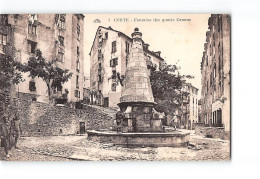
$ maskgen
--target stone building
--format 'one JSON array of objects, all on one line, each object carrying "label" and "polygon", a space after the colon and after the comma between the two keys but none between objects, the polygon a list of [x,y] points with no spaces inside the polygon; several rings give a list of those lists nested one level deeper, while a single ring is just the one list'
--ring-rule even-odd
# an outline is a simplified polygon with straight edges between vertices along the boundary
[{"label": "stone building", "polygon": [[182,110],[180,123],[179,125],[183,126],[188,129],[193,129],[194,127],[194,123],[198,123],[199,116],[198,113],[198,100],[199,102],[198,95],[198,89],[190,84],[186,84],[182,89],[182,92],[183,100],[181,108]]},{"label": "stone building", "polygon": [[[123,79],[125,74],[129,58],[129,53],[132,46],[132,38],[123,33],[113,29],[109,26],[108,28],[100,26],[97,30],[90,53],[90,88],[93,95],[91,100],[93,104],[101,105],[107,107],[117,107],[117,105],[121,96],[122,88],[123,88],[119,79]],[[149,45],[143,42],[145,56],[147,61],[148,66],[158,69],[163,64],[164,60],[160,55],[161,51],[155,52],[149,50]]]},{"label": "stone building", "polygon": [[[68,93],[67,97],[69,101],[76,102],[83,99],[83,74],[84,58],[83,53],[84,45],[84,15],[80,14],[10,14],[8,15],[2,15],[0,20],[5,19],[5,25],[8,30],[0,33],[1,42],[0,49],[0,53],[4,53],[2,50],[7,43],[11,43],[15,49],[15,56],[16,60],[22,63],[28,62],[28,57],[35,56],[36,49],[40,49],[42,51],[43,57],[49,60],[58,59],[58,65],[62,68],[70,70],[73,74],[70,80],[55,90],[55,96],[58,98],[67,91]],[[22,75],[25,81],[16,86],[16,90],[20,95],[25,94],[30,94],[32,100],[42,102],[48,102],[47,86],[41,79],[37,78],[31,79],[26,73]]]},{"label": "stone building", "polygon": [[217,127],[224,127],[225,131],[230,131],[230,60],[231,56],[230,51],[230,15],[222,15],[214,14],[209,18],[208,22],[209,30],[206,34],[206,42],[204,46],[204,50],[201,65],[202,82],[201,101],[202,105],[201,114],[202,121],[208,126]]}]

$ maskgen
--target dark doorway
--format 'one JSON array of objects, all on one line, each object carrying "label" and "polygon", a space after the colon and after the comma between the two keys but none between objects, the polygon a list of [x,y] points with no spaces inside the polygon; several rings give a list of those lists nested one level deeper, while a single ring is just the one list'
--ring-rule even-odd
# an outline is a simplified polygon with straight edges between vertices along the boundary
[{"label": "dark doorway", "polygon": [[109,98],[107,97],[105,98],[104,99],[104,107],[109,107]]},{"label": "dark doorway", "polygon": [[80,134],[84,134],[85,132],[85,122],[80,122]]},{"label": "dark doorway", "polygon": [[220,109],[218,110],[217,111],[217,121],[218,127],[222,127],[223,126],[222,123],[222,110]]},{"label": "dark doorway", "polygon": [[137,130],[136,123],[136,119],[134,118],[133,117],[132,122],[133,132],[136,132]]}]

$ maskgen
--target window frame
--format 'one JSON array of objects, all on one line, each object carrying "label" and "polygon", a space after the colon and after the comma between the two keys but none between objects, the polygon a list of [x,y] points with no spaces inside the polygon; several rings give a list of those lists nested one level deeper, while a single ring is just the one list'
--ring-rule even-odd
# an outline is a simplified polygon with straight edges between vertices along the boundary
[{"label": "window frame", "polygon": [[[29,81],[29,91],[32,92],[36,92],[36,85],[35,81]],[[33,84],[33,85],[32,86],[32,84]]]},{"label": "window frame", "polygon": [[[30,40],[27,40],[27,49],[28,53],[32,54],[36,54],[37,44],[38,43]],[[33,52],[32,50],[33,44],[34,46],[35,44],[34,48]]]},{"label": "window frame", "polygon": [[111,90],[112,92],[116,92],[116,88],[117,86],[115,82],[114,81],[111,85]]},{"label": "window frame", "polygon": [[129,53],[130,51],[130,43],[127,41],[125,41],[125,43],[126,51],[125,49],[126,53]]},{"label": "window frame", "polygon": [[112,44],[112,49],[111,53],[115,53],[117,50],[117,48],[116,41],[113,41]]},{"label": "window frame", "polygon": [[59,43],[59,45],[64,46],[65,46],[65,38],[63,36],[59,35],[58,37]]},{"label": "window frame", "polygon": [[63,62],[64,62],[64,53],[62,52],[58,52],[58,61]]},{"label": "window frame", "polygon": [[79,89],[79,75],[76,75],[76,88]]},{"label": "window frame", "polygon": [[77,66],[76,69],[79,73],[80,70],[80,63],[79,59],[77,59],[76,66]]}]

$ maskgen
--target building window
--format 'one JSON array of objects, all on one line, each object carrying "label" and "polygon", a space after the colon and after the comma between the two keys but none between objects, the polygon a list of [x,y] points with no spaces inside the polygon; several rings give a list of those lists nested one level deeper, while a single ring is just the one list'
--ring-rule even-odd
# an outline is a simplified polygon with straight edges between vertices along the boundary
[{"label": "building window", "polygon": [[112,79],[116,79],[116,70],[113,70],[112,73]]},{"label": "building window", "polygon": [[125,44],[126,48],[126,53],[129,53],[129,44],[126,40]]},{"label": "building window", "polygon": [[75,97],[80,98],[80,91],[79,90],[75,90]]},{"label": "building window", "polygon": [[112,53],[116,52],[117,48],[116,50],[116,41],[113,41],[112,44]]},{"label": "building window", "polygon": [[64,53],[62,52],[58,52],[58,61],[63,62],[64,62]]},{"label": "building window", "polygon": [[102,40],[98,42],[98,47],[100,47],[101,49],[102,45]]},{"label": "building window", "polygon": [[78,21],[77,28],[77,40],[80,40],[80,26]]},{"label": "building window", "polygon": [[36,24],[34,23],[38,21],[38,17],[37,14],[28,14],[28,23],[31,24]]},{"label": "building window", "polygon": [[58,37],[59,41],[59,44],[62,46],[64,46],[64,37],[60,36]]},{"label": "building window", "polygon": [[105,33],[105,38],[103,39],[108,39],[108,32]]},{"label": "building window", "polygon": [[79,56],[80,55],[79,46],[77,46],[77,55]]},{"label": "building window", "polygon": [[62,92],[62,85],[60,83],[57,87],[57,91]]},{"label": "building window", "polygon": [[79,88],[79,77],[80,76],[76,75],[76,88]]},{"label": "building window", "polygon": [[1,35],[0,33],[0,45],[6,45],[7,43],[7,35]]},{"label": "building window", "polygon": [[219,17],[218,22],[218,32],[220,32],[222,23],[222,21],[221,17]]},{"label": "building window", "polygon": [[115,92],[116,90],[116,85],[117,87],[116,83],[112,83],[111,87],[111,91]]},{"label": "building window", "polygon": [[34,81],[30,81],[29,84],[29,90],[32,92],[36,91],[36,86]]},{"label": "building window", "polygon": [[80,69],[80,63],[78,59],[77,61],[77,70],[79,73]]},{"label": "building window", "polygon": [[65,29],[65,26],[66,14],[59,14],[58,16],[58,20],[57,24],[59,28],[64,29]]},{"label": "building window", "polygon": [[101,70],[102,69],[101,64],[100,62],[98,65],[98,70]]},{"label": "building window", "polygon": [[37,26],[30,24],[28,24],[28,34],[35,35],[37,35]]},{"label": "building window", "polygon": [[214,80],[216,77],[216,64],[214,64],[214,70],[213,72],[214,76]]},{"label": "building window", "polygon": [[54,92],[55,94],[57,90],[57,92],[62,92],[62,84],[60,83],[58,83],[54,86],[56,86],[54,90]]},{"label": "building window", "polygon": [[101,50],[100,48],[98,51],[98,60],[102,59],[102,55]]},{"label": "building window", "polygon": [[126,56],[126,68],[128,64],[128,56]]},{"label": "building window", "polygon": [[98,31],[98,36],[101,37],[102,37],[102,33],[100,28]]},{"label": "building window", "polygon": [[31,53],[35,54],[36,50],[37,43],[32,41],[28,40],[28,47],[27,45],[28,49],[28,52]]},{"label": "building window", "polygon": [[110,62],[110,67],[116,67],[114,66],[118,65],[118,58],[113,58],[115,59],[111,59]]},{"label": "building window", "polygon": [[102,77],[100,73],[98,76],[98,82],[102,82]]}]

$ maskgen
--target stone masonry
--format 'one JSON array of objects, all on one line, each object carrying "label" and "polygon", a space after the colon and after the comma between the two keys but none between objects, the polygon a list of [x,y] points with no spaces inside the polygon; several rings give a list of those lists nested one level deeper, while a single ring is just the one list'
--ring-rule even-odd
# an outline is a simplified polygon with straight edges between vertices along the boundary
[{"label": "stone masonry", "polygon": [[110,116],[99,109],[94,108],[87,106],[83,109],[74,109],[64,106],[51,106],[47,104],[34,101],[31,100],[31,94],[20,93],[18,100],[18,112],[21,119],[22,136],[37,136],[60,135],[74,135],[79,133],[80,129],[80,122],[84,122],[85,129],[93,129],[98,130],[108,128],[113,125],[112,115]]}]

